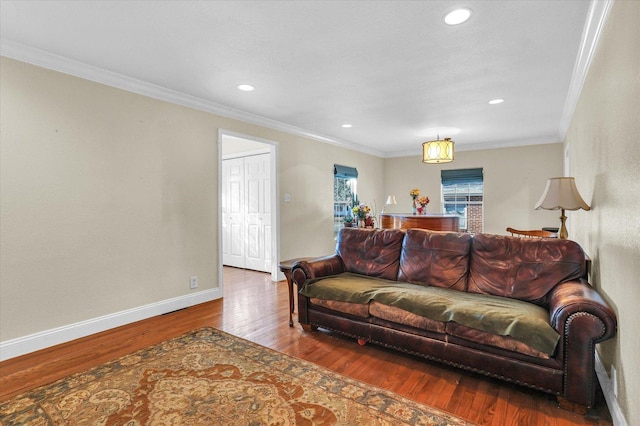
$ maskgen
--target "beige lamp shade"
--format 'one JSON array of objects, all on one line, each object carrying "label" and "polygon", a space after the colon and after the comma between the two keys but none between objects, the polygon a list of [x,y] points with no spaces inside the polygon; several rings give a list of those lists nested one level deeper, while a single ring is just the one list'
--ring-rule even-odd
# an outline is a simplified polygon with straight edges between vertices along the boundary
[{"label": "beige lamp shade", "polygon": [[397,204],[396,199],[394,195],[389,195],[380,213],[380,215],[384,214],[385,212],[386,207],[389,205],[395,205]]},{"label": "beige lamp shade", "polygon": [[589,211],[590,207],[582,198],[579,193],[573,177],[558,177],[548,179],[546,187],[542,196],[535,206],[535,209],[558,210],[556,209],[573,210],[583,209]]},{"label": "beige lamp shade", "polygon": [[579,209],[590,210],[590,206],[583,200],[578,191],[573,177],[558,177],[548,179],[546,187],[542,196],[534,208],[536,209],[556,210],[561,209],[562,213],[560,217],[561,223],[561,227],[559,236],[562,240],[568,238],[568,232],[566,226],[566,221],[565,210],[577,210]]},{"label": "beige lamp shade", "polygon": [[443,140],[427,141],[422,144],[423,148],[423,163],[431,164],[444,163],[450,162],[454,160],[454,142],[450,138],[446,138]]}]

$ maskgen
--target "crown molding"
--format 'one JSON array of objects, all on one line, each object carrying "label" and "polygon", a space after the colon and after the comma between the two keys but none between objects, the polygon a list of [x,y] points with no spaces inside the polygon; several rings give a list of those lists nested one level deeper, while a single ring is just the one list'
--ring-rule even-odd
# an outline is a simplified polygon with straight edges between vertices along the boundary
[{"label": "crown molding", "polygon": [[592,0],[590,4],[581,42],[575,64],[568,94],[565,103],[559,127],[559,136],[561,140],[565,139],[569,127],[595,52],[599,40],[610,11],[615,0]]},{"label": "crown molding", "polygon": [[344,148],[380,157],[384,156],[383,152],[344,140],[327,136],[261,116],[238,110],[227,106],[133,78],[48,52],[3,38],[0,42],[0,55],[34,65],[109,86],[156,99],[252,124],[338,146]]},{"label": "crown molding", "polygon": [[456,148],[457,151],[468,151],[483,150],[505,148],[519,147],[537,145],[542,145],[562,143],[562,140],[557,136],[550,136],[548,137],[544,137],[533,139],[526,139],[494,141],[486,142],[482,143],[462,145]]}]

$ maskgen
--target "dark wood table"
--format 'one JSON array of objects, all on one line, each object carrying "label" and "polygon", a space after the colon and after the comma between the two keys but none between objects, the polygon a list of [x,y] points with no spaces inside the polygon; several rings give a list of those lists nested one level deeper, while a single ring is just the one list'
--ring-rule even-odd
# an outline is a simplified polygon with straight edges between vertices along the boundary
[{"label": "dark wood table", "polygon": [[403,229],[418,228],[439,231],[459,232],[459,216],[453,215],[438,215],[434,214],[418,215],[401,213],[395,214],[389,214],[385,213],[380,215],[382,229]]},{"label": "dark wood table", "polygon": [[289,304],[289,326],[293,328],[293,317],[295,300],[294,296],[293,287],[293,282],[291,276],[291,270],[293,266],[297,261],[307,260],[314,259],[311,257],[300,257],[281,261],[279,264],[279,269],[284,274],[287,281],[288,286]]}]

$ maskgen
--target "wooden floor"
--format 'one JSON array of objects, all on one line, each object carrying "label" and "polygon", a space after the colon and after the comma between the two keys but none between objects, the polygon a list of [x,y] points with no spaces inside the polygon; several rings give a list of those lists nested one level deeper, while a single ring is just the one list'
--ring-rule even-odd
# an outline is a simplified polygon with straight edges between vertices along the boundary
[{"label": "wooden floor", "polygon": [[397,393],[411,399],[448,412],[475,423],[484,425],[611,425],[611,417],[600,393],[596,407],[586,417],[558,408],[554,398],[546,394],[416,358],[372,345],[360,346],[353,340],[323,331],[307,333],[298,326],[288,327],[288,298],[286,281],[273,282],[267,274],[224,267],[224,298],[111,330],[0,363],[0,402],[34,387],[46,384],[75,372],[82,371],[145,347],[183,334],[193,329],[210,326],[299,358],[307,360],[347,376]]}]

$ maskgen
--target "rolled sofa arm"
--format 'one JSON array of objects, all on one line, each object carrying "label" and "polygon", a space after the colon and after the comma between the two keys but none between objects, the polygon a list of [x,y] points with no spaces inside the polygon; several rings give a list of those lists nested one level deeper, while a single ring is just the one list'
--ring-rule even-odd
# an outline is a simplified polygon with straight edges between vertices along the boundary
[{"label": "rolled sofa arm", "polygon": [[592,407],[595,400],[596,379],[595,370],[595,344],[611,338],[616,334],[617,322],[615,313],[597,291],[590,286],[584,279],[559,284],[549,293],[550,324],[562,337],[560,350],[564,359],[564,389],[563,394],[559,396],[560,405],[569,408],[574,404],[585,407]]},{"label": "rolled sofa arm", "polygon": [[563,335],[567,325],[567,321],[573,314],[580,313],[589,314],[599,319],[602,323],[604,330],[595,330],[591,337],[594,338],[596,343],[607,339],[614,336],[616,332],[617,323],[616,316],[612,309],[596,290],[591,287],[584,278],[579,280],[570,281],[559,284],[550,291],[549,303],[550,319],[550,325],[559,333]]},{"label": "rolled sofa arm", "polygon": [[309,260],[296,262],[292,267],[291,275],[293,280],[300,289],[308,279],[319,278],[319,277],[339,274],[344,272],[344,264],[340,256],[335,254],[327,256]]}]

